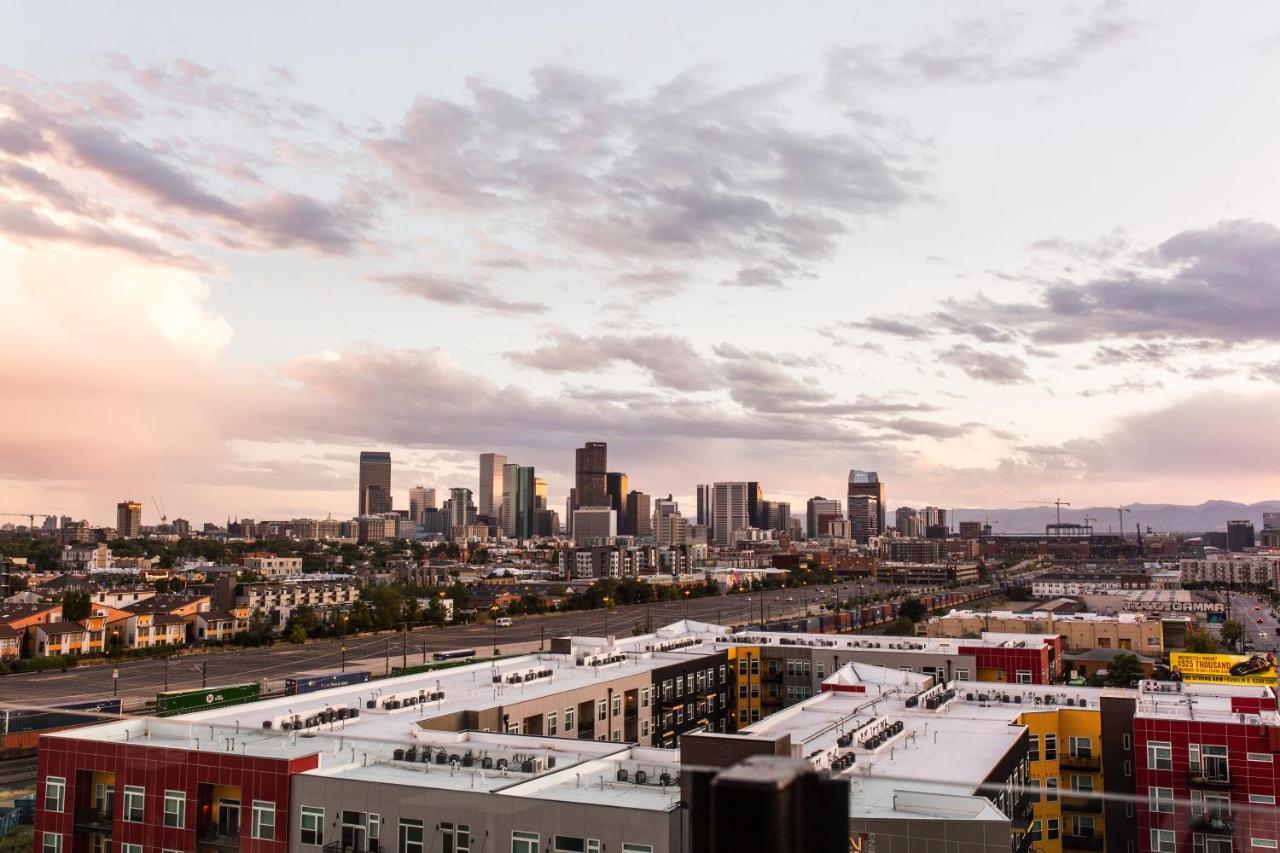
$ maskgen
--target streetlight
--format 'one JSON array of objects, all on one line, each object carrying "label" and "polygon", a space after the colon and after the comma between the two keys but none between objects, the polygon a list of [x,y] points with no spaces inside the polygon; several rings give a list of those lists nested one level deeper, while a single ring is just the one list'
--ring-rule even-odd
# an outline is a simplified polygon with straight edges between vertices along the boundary
[{"label": "streetlight", "polygon": [[345,638],[347,631],[347,625],[349,620],[349,616],[345,614],[342,616],[341,629],[341,640],[342,666],[341,671],[345,673],[345,655],[346,651]]},{"label": "streetlight", "polygon": [[499,655],[497,629],[497,614],[499,610],[496,603],[489,608],[490,616],[493,626],[493,655],[495,658]]},{"label": "streetlight", "polygon": [[604,607],[604,635],[606,639],[609,635],[608,627],[609,609],[610,598],[607,596],[602,597],[602,603]]},{"label": "streetlight", "polygon": [[685,604],[685,618],[687,622],[689,619],[689,602],[691,591],[687,589],[684,590]]},{"label": "streetlight", "polygon": [[113,666],[112,676],[113,684],[113,697],[118,697],[118,687],[119,671],[118,666]]}]

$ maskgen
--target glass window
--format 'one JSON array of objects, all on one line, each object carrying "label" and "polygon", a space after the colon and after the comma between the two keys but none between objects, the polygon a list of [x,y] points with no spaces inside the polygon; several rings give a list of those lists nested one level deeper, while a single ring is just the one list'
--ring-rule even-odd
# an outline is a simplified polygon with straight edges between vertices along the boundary
[{"label": "glass window", "polygon": [[599,721],[603,721],[607,719],[608,711],[608,706],[606,700],[598,700],[597,707]]},{"label": "glass window", "polygon": [[1058,778],[1046,778],[1046,789],[1048,802],[1057,802],[1058,798]]},{"label": "glass window", "polygon": [[319,807],[302,806],[300,817],[300,843],[308,845],[323,846],[323,839],[324,809]]},{"label": "glass window", "polygon": [[1149,790],[1149,807],[1151,812],[1160,813],[1172,813],[1174,809],[1173,802],[1173,792],[1172,788],[1160,787],[1151,787]]},{"label": "glass window", "polygon": [[1206,780],[1217,782],[1228,782],[1230,777],[1227,746],[1203,745],[1201,749],[1201,772]]},{"label": "glass window", "polygon": [[275,804],[271,802],[254,800],[252,804],[251,829],[251,838],[265,840],[274,840],[275,814]]},{"label": "glass window", "polygon": [[380,817],[377,813],[370,813],[368,819],[368,835],[369,839],[374,840],[379,839],[381,822]]},{"label": "glass window", "polygon": [[618,696],[613,697],[612,712],[615,717],[622,715],[622,697]]},{"label": "glass window", "polygon": [[565,732],[571,732],[575,726],[575,709],[571,708],[566,708],[564,712],[564,728]]},{"label": "glass window", "polygon": [[1169,742],[1161,742],[1149,741],[1147,745],[1147,759],[1149,768],[1157,770],[1167,770],[1172,769],[1172,750]]},{"label": "glass window", "polygon": [[1057,760],[1057,734],[1045,734],[1043,738],[1044,756],[1044,760]]},{"label": "glass window", "polygon": [[1029,684],[1032,680],[1030,671],[1017,671],[1016,676],[1016,682],[1022,684]]},{"label": "glass window", "polygon": [[142,845],[126,843],[122,843],[120,848],[121,853],[142,853],[143,849]]},{"label": "glass window", "polygon": [[622,853],[653,853],[653,847],[650,845],[624,842],[622,845]]},{"label": "glass window", "polygon": [[442,840],[441,853],[470,853],[471,846],[470,841],[470,825],[446,823],[440,823],[440,829]]},{"label": "glass window", "polygon": [[969,677],[969,671],[966,669],[955,669],[955,679],[959,681],[967,681]]},{"label": "glass window", "polygon": [[43,807],[46,811],[57,812],[62,812],[64,808],[65,796],[65,778],[61,777],[48,776],[45,782]]},{"label": "glass window", "polygon": [[553,736],[557,734],[557,730],[558,716],[556,712],[549,712],[547,715],[547,731],[548,735]]},{"label": "glass window", "polygon": [[1058,818],[1048,818],[1046,821],[1046,840],[1056,840],[1059,838],[1060,830],[1060,823]]},{"label": "glass window", "polygon": [[540,853],[540,836],[536,833],[521,831],[512,831],[511,853]]},{"label": "glass window", "polygon": [[551,846],[553,853],[586,853],[586,840],[579,837],[553,836]]},{"label": "glass window", "polygon": [[675,680],[675,696],[682,696],[684,691],[684,676],[677,676]]},{"label": "glass window", "polygon": [[1273,763],[1273,756],[1269,753],[1257,753],[1249,752],[1247,755],[1247,761],[1258,762]]},{"label": "glass window", "polygon": [[165,827],[178,828],[185,828],[186,793],[182,791],[166,790],[164,796],[164,812],[163,823]]},{"label": "glass window", "polygon": [[647,738],[650,733],[650,722],[647,718],[640,721],[640,732],[641,738]]},{"label": "glass window", "polygon": [[1176,853],[1176,838],[1174,830],[1153,829],[1150,830],[1150,845],[1153,853]]},{"label": "glass window", "polygon": [[1255,847],[1273,849],[1277,848],[1277,841],[1273,839],[1251,838],[1251,844]]},{"label": "glass window", "polygon": [[1071,756],[1081,758],[1090,758],[1092,755],[1092,738],[1086,737],[1071,736],[1069,740],[1069,747]]},{"label": "glass window", "polygon": [[1249,803],[1259,804],[1274,805],[1275,803],[1275,797],[1271,795],[1253,794],[1249,794]]},{"label": "glass window", "polygon": [[1029,735],[1028,742],[1028,758],[1031,762],[1040,760],[1040,739],[1038,735]]},{"label": "glass window", "polygon": [[63,845],[63,839],[60,833],[44,832],[42,838],[42,853],[62,853]]},{"label": "glass window", "polygon": [[398,853],[424,853],[424,825],[423,820],[400,818],[399,825]]},{"label": "glass window", "polygon": [[144,818],[144,788],[136,786],[124,786],[124,795],[122,819],[127,822],[142,822]]},{"label": "glass window", "polygon": [[640,694],[640,704],[642,708],[649,706],[650,700],[650,688],[646,687],[641,689]]},{"label": "glass window", "polygon": [[1071,786],[1073,791],[1090,793],[1094,790],[1093,777],[1086,775],[1072,775],[1071,780]]}]

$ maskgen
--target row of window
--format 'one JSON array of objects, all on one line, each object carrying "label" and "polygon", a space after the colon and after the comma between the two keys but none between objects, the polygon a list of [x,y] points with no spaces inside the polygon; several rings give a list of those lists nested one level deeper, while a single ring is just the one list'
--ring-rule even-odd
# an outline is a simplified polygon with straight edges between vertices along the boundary
[{"label": "row of window", "polygon": [[[687,680],[687,691],[691,693],[714,690],[717,684],[715,668],[708,668],[686,675],[664,680],[661,685],[661,696],[664,701],[670,701],[673,697],[680,697],[685,694]],[[719,668],[719,683],[723,684],[726,680],[726,667],[722,664]],[[642,707],[647,705],[647,689],[642,692]]]},{"label": "row of window", "polygon": [[[1228,748],[1222,745],[1200,744],[1188,744],[1188,768],[1193,772],[1198,772],[1211,781],[1230,782]],[[1171,742],[1149,741],[1147,745],[1147,761],[1149,769],[1158,770],[1172,770],[1173,751]],[[1271,762],[1273,757],[1268,753],[1247,753],[1248,760]]]},{"label": "row of window", "polygon": [[[251,809],[251,838],[264,840],[275,840],[275,802],[254,800]],[[164,827],[182,829],[186,828],[186,814],[187,796],[184,791],[166,790],[164,794],[162,823]],[[145,791],[143,787],[126,785],[123,789],[123,798],[120,820],[130,823],[144,823],[146,818]],[[47,776],[44,785],[43,807],[45,811],[62,813],[66,805],[66,782],[64,777]],[[239,810],[239,802],[223,800],[222,806]],[[105,802],[111,802],[109,797]]]},{"label": "row of window", "polygon": [[[1231,853],[1232,849],[1231,839],[1208,837],[1198,833],[1192,836],[1193,853]],[[1152,828],[1150,832],[1150,848],[1153,853],[1177,853],[1176,832],[1172,830]],[[1268,850],[1277,850],[1278,844],[1277,839],[1260,838],[1250,838],[1250,847]]]}]

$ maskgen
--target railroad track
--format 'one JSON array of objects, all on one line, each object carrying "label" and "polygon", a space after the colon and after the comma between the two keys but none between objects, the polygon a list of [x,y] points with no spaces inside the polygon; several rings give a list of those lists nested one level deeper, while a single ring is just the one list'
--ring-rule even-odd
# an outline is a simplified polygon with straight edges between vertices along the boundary
[{"label": "railroad track", "polygon": [[35,754],[30,756],[0,760],[0,792],[14,792],[29,791],[34,789],[37,775],[37,766]]}]

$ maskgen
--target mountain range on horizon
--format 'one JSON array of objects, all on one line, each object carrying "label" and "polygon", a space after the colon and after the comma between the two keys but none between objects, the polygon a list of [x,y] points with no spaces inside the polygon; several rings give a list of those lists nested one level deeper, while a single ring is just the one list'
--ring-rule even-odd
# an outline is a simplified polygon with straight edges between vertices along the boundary
[{"label": "mountain range on horizon", "polygon": [[[1131,534],[1139,524],[1143,532],[1171,532],[1197,535],[1210,531],[1225,531],[1228,520],[1250,520],[1259,531],[1262,527],[1262,513],[1267,512],[1280,512],[1280,499],[1248,504],[1223,500],[1211,500],[1197,505],[1186,505],[1159,503],[1137,503],[1126,505],[1130,511],[1124,514],[1124,530]],[[990,521],[995,533],[1040,533],[1057,520],[1057,510],[1053,505],[1010,508],[956,508],[953,526],[962,521]],[[1119,514],[1116,507],[1095,507],[1077,508],[1063,506],[1060,519],[1065,523],[1083,523],[1087,516],[1098,533],[1116,532],[1119,528]]]}]

